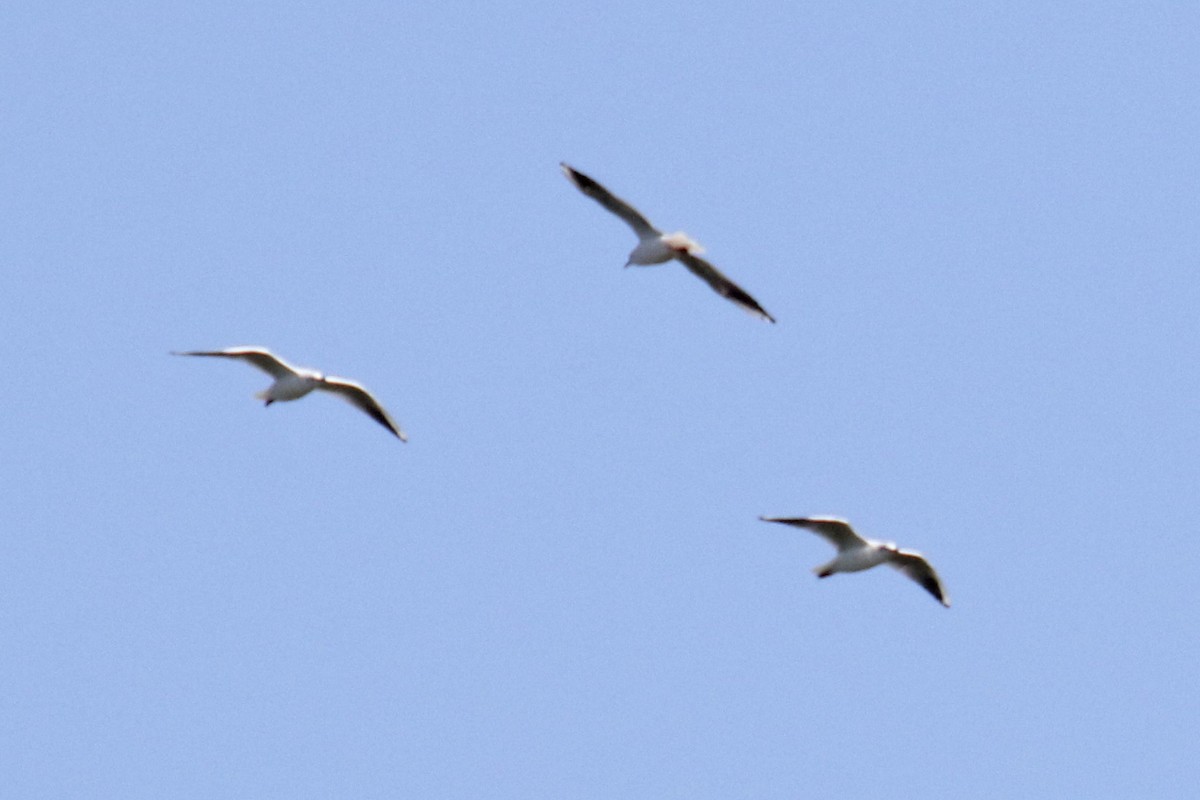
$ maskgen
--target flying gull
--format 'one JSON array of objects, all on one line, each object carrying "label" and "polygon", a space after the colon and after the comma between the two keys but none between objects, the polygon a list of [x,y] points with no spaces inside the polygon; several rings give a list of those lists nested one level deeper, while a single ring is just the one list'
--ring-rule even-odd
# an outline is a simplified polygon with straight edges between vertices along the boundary
[{"label": "flying gull", "polygon": [[407,436],[369,392],[362,385],[346,379],[325,375],[317,371],[293,366],[264,348],[256,347],[234,347],[217,351],[198,351],[172,352],[172,355],[217,357],[242,360],[274,377],[276,381],[265,390],[254,395],[268,406],[277,401],[289,401],[298,399],[317,389],[334,392],[370,416],[402,441],[407,441]]},{"label": "flying gull", "polygon": [[893,543],[861,538],[844,519],[829,517],[797,518],[777,518],[759,517],[763,521],[780,523],[807,529],[821,536],[837,548],[838,553],[832,561],[813,570],[820,579],[838,572],[858,572],[885,563],[901,572],[924,588],[946,607],[950,608],[950,602],[936,572],[928,562],[917,552],[900,549]]},{"label": "flying gull", "polygon": [[626,266],[634,265],[645,266],[665,263],[673,258],[678,260],[694,274],[706,281],[717,293],[752,313],[773,323],[775,319],[746,292],[730,280],[710,263],[698,256],[704,251],[699,244],[682,232],[663,234],[635,209],[611,193],[595,180],[561,162],[563,173],[581,191],[630,225],[639,238],[639,243],[630,254]]}]

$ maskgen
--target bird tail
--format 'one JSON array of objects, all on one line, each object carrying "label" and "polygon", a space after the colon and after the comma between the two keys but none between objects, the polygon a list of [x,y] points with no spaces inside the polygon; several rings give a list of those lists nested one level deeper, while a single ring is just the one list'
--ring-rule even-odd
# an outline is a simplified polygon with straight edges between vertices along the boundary
[{"label": "bird tail", "polygon": [[274,399],[270,395],[269,388],[255,393],[254,398],[266,401],[264,405],[268,406],[274,402]]}]

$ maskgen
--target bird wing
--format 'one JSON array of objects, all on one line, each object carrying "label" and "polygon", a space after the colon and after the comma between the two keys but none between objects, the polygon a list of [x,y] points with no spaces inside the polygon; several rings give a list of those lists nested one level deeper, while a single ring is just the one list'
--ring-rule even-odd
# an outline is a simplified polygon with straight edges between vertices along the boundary
[{"label": "bird wing", "polygon": [[603,186],[588,176],[576,170],[564,163],[559,164],[567,178],[572,181],[580,191],[598,202],[608,210],[619,217],[632,227],[640,239],[662,234],[638,211],[611,193]]},{"label": "bird wing", "polygon": [[689,252],[676,250],[675,256],[694,274],[706,281],[717,293],[742,307],[744,309],[772,323],[777,322],[756,300],[707,261]]},{"label": "bird wing", "polygon": [[402,441],[407,442],[407,436],[397,423],[393,420],[373,396],[361,385],[349,380],[330,376],[323,379],[318,388],[335,393],[350,402],[386,428]]},{"label": "bird wing", "polygon": [[912,551],[900,550],[891,554],[887,563],[923,587],[946,607],[950,607],[949,599],[936,572],[921,554]]},{"label": "bird wing", "polygon": [[296,374],[297,370],[285,361],[264,348],[258,347],[234,347],[218,351],[195,351],[171,352],[175,355],[219,357],[242,360],[278,379],[289,375]]},{"label": "bird wing", "polygon": [[807,529],[819,535],[833,545],[840,551],[867,546],[868,542],[857,534],[845,520],[830,517],[806,518],[777,518],[759,517],[764,521],[780,523]]}]

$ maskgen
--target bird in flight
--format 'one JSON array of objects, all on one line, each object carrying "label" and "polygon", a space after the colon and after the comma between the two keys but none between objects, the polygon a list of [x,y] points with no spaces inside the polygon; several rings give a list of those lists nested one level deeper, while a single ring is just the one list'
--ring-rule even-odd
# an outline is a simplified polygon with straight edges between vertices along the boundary
[{"label": "bird in flight", "polygon": [[643,266],[661,264],[676,258],[694,274],[708,283],[713,290],[753,314],[773,323],[775,319],[752,297],[707,261],[699,257],[703,250],[699,244],[682,232],[663,234],[635,209],[611,193],[595,180],[561,162],[562,172],[581,192],[595,200],[630,226],[639,238],[638,244],[630,254],[626,266],[634,265]]},{"label": "bird in flight", "polygon": [[255,395],[268,406],[277,401],[289,401],[298,399],[317,389],[335,393],[367,414],[402,441],[407,442],[407,436],[371,394],[361,384],[342,378],[328,376],[316,371],[291,365],[265,348],[255,347],[232,347],[224,350],[172,352],[172,355],[216,357],[241,360],[263,371],[275,378],[274,384]]},{"label": "bird in flight", "polygon": [[807,529],[819,535],[837,548],[837,555],[832,561],[813,570],[820,579],[839,572],[855,572],[865,570],[885,563],[901,572],[919,584],[931,594],[945,607],[950,608],[950,601],[936,572],[923,556],[917,552],[899,549],[894,543],[866,539],[858,535],[845,520],[831,517],[791,518],[759,517],[764,521],[785,524]]}]

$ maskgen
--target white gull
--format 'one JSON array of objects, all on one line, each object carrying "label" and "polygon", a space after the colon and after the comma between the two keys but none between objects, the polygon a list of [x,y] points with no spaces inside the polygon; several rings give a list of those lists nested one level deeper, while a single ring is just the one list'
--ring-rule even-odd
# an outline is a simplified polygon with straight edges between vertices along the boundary
[{"label": "white gull", "polygon": [[706,281],[716,292],[750,312],[773,323],[775,319],[751,296],[699,255],[703,250],[699,244],[682,232],[663,234],[635,209],[611,193],[595,180],[561,162],[563,173],[581,192],[595,200],[630,226],[638,236],[639,242],[631,253],[625,266],[635,265],[642,266],[661,264],[676,258],[694,274]]},{"label": "white gull", "polygon": [[838,553],[832,561],[813,570],[820,579],[838,572],[858,572],[885,563],[901,572],[924,588],[946,607],[950,608],[950,602],[936,572],[920,553],[900,549],[893,543],[867,539],[858,535],[845,520],[831,517],[789,518],[759,517],[763,521],[781,523],[807,529],[819,535],[837,548]]},{"label": "white gull", "polygon": [[173,352],[172,355],[216,357],[241,360],[265,372],[275,378],[275,383],[255,395],[268,406],[277,401],[291,401],[305,396],[316,388],[334,393],[345,399],[370,416],[402,441],[407,441],[407,436],[377,401],[363,386],[347,379],[326,375],[310,369],[295,367],[262,347],[233,347],[217,351],[195,351]]}]

